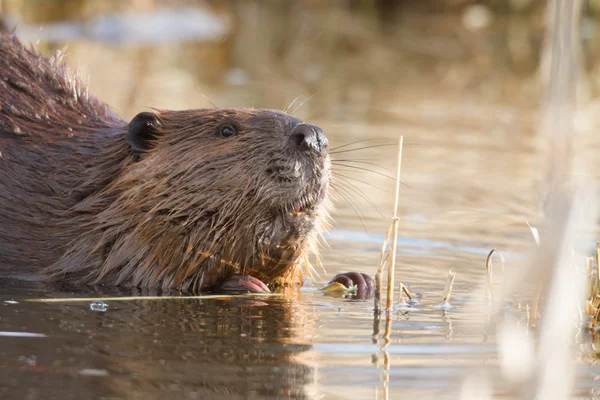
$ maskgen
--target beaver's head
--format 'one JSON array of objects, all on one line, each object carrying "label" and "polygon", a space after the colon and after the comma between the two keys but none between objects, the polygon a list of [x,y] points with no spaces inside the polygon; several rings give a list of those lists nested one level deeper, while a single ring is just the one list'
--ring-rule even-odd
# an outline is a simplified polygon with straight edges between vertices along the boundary
[{"label": "beaver's head", "polygon": [[[128,126],[126,139],[137,161],[133,162],[117,183],[122,193],[116,201],[119,207],[132,207],[137,214],[130,217],[152,225],[151,229],[187,242],[213,258],[219,258],[246,273],[268,282],[280,275],[298,258],[326,216],[330,166],[327,138],[319,127],[304,123],[296,118],[277,111],[246,109],[202,109],[186,111],[145,112],[137,115]],[[170,250],[162,247],[173,245],[158,241],[153,253]],[[148,238],[139,225],[135,230]]]}]

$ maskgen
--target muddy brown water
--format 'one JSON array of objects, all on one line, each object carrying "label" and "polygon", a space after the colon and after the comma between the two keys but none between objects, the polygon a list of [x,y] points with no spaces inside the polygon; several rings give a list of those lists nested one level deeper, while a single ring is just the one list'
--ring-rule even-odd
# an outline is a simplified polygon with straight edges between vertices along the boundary
[{"label": "muddy brown water", "polygon": [[[91,310],[91,302],[39,303],[26,300],[44,298],[94,298],[157,294],[153,292],[110,288],[69,288],[14,281],[0,281],[0,399],[45,399],[264,398],[355,399],[457,397],[465,377],[488,376],[496,396],[509,395],[497,354],[495,330],[488,325],[483,288],[487,251],[496,247],[506,257],[506,275],[516,268],[535,244],[528,225],[539,223],[543,159],[536,127],[539,92],[535,63],[541,35],[538,27],[522,17],[498,17],[492,25],[477,33],[461,28],[461,15],[405,17],[394,31],[380,30],[374,15],[358,15],[341,7],[308,5],[302,10],[270,8],[259,2],[240,2],[214,13],[231,18],[230,32],[220,37],[152,44],[103,42],[103,31],[81,30],[92,25],[98,2],[83,2],[87,19],[64,20],[72,39],[42,40],[41,49],[49,53],[68,45],[66,61],[90,79],[91,90],[127,118],[149,107],[180,109],[218,106],[248,106],[283,109],[296,99],[291,111],[326,130],[333,147],[351,144],[335,155],[338,191],[332,191],[336,210],[322,255],[323,265],[296,297],[106,301],[105,311]],[[404,137],[398,265],[396,277],[421,297],[417,306],[395,305],[390,341],[386,346],[373,314],[373,302],[325,295],[317,289],[336,273],[354,270],[375,274],[382,240],[393,210],[393,177],[398,135]],[[600,371],[587,331],[578,337],[576,395],[595,397]],[[38,25],[57,23],[37,18],[33,1],[14,9],[24,19],[18,32],[26,40],[44,39]],[[438,308],[450,268],[457,273],[449,309]],[[513,299],[504,306],[522,328],[527,327],[526,306]],[[285,20],[294,34],[279,35]],[[497,283],[504,274],[496,267]],[[277,25],[268,24],[277,15]]]}]

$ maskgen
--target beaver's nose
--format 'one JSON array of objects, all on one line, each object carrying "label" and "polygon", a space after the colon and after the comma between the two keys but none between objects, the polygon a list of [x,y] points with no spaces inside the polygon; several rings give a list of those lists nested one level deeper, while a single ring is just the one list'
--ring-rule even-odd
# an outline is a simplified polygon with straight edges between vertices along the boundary
[{"label": "beaver's nose", "polygon": [[291,142],[299,148],[312,149],[322,153],[328,146],[328,140],[322,129],[317,126],[306,124],[299,124],[292,129],[291,136]]}]

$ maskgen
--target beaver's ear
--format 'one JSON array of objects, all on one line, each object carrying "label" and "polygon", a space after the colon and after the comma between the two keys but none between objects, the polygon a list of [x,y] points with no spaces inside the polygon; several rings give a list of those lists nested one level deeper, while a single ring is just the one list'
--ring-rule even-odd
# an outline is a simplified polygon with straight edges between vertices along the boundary
[{"label": "beaver's ear", "polygon": [[153,149],[156,145],[156,141],[159,135],[159,130],[161,126],[161,122],[156,114],[149,112],[143,112],[136,115],[129,124],[126,138],[129,145],[132,150],[139,153],[143,153]]}]

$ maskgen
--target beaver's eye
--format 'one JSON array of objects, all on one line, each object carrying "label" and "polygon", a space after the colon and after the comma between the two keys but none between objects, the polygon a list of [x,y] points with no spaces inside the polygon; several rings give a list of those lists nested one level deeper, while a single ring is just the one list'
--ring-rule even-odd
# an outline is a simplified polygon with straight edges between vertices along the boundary
[{"label": "beaver's eye", "polygon": [[236,130],[231,126],[227,125],[220,128],[220,135],[225,138],[228,138],[233,136],[236,134]]}]

